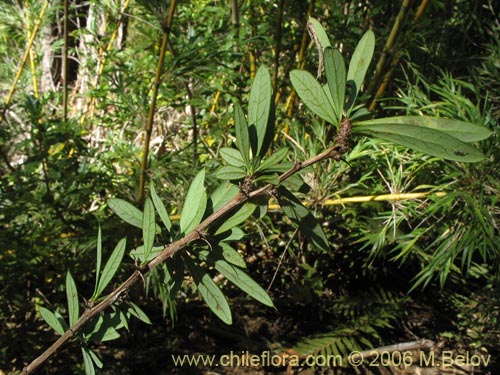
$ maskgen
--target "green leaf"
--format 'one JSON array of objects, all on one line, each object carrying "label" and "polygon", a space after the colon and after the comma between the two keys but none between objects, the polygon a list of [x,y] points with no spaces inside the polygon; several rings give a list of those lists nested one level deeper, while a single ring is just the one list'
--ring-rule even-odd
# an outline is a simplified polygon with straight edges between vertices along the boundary
[{"label": "green leaf", "polygon": [[145,312],[138,306],[132,302],[128,302],[129,306],[127,310],[127,312],[134,316],[138,319],[147,324],[152,324],[151,320],[149,318]]},{"label": "green leaf", "polygon": [[111,313],[113,314],[101,315],[97,319],[91,333],[84,335],[87,341],[97,341],[95,342],[111,341],[121,337],[117,330],[122,326],[120,315],[116,313]]},{"label": "green leaf", "polygon": [[323,88],[315,78],[308,71],[294,70],[290,73],[291,82],[299,97],[310,110],[321,118],[332,124],[336,125],[336,117],[330,102]]},{"label": "green leaf", "polygon": [[309,17],[308,22],[311,28],[312,27],[314,31],[313,31],[317,37],[323,50],[328,47],[331,47],[331,44],[329,38],[327,34],[322,26],[319,21],[312,17]]},{"label": "green leaf", "polygon": [[222,251],[222,255],[225,260],[230,263],[240,267],[242,268],[246,268],[246,263],[242,256],[231,246],[225,242],[220,242],[219,245]]},{"label": "green leaf", "polygon": [[272,153],[268,158],[261,162],[256,171],[264,171],[272,168],[278,164],[287,156],[288,150],[287,148],[282,148],[277,151]]},{"label": "green leaf", "polygon": [[58,333],[61,335],[64,334],[65,330],[62,323],[61,322],[53,312],[42,306],[38,306],[39,310],[41,316],[46,323],[53,329]]},{"label": "green leaf", "polygon": [[236,211],[236,212],[226,219],[222,223],[215,233],[217,235],[223,233],[240,224],[250,217],[258,205],[250,202],[246,202],[243,206]]},{"label": "green leaf", "polygon": [[69,320],[70,326],[73,326],[79,317],[79,305],[77,289],[76,285],[69,271],[67,271],[66,282],[66,293],[68,306],[68,310]]},{"label": "green leaf", "polygon": [[90,354],[90,349],[89,349],[85,347],[81,347],[84,362],[85,372],[86,375],[95,375],[95,371],[94,364],[92,358]]},{"label": "green leaf", "polygon": [[168,232],[170,232],[172,225],[169,215],[162,201],[158,195],[153,184],[152,183],[150,187],[151,197],[156,210],[158,213],[164,225]]},{"label": "green leaf", "polygon": [[142,245],[130,251],[129,255],[132,259],[140,261],[141,263],[145,263],[153,259],[161,253],[161,252],[164,248],[164,246],[153,246],[147,258],[144,250],[144,246]]},{"label": "green leaf", "polygon": [[186,257],[186,263],[200,294],[212,312],[226,324],[232,324],[232,317],[230,307],[224,295],[217,285],[206,271],[202,268],[196,265],[191,259]]},{"label": "green leaf", "polygon": [[329,251],[329,245],[325,234],[318,221],[294,195],[284,187],[281,185],[278,189],[278,196],[277,194],[278,201],[283,211],[287,216],[312,243],[318,248],[324,251]]},{"label": "green leaf", "polygon": [[373,31],[368,30],[363,36],[356,47],[351,59],[347,75],[347,80],[355,83],[355,94],[359,93],[360,89],[373,56],[375,44],[375,37]]},{"label": "green leaf", "polygon": [[98,357],[96,353],[89,349],[89,351],[88,351],[94,363],[98,368],[102,368],[103,366],[103,364],[99,357]]},{"label": "green leaf", "polygon": [[218,186],[212,193],[210,197],[212,203],[213,211],[216,211],[225,205],[239,193],[240,189],[237,185],[232,184],[228,181],[225,181]]},{"label": "green leaf", "polygon": [[142,227],[143,241],[145,253],[145,257],[148,258],[154,243],[155,237],[155,215],[154,206],[150,198],[148,197],[145,202],[144,207],[143,222]]},{"label": "green leaf", "polygon": [[102,258],[102,241],[101,228],[100,224],[98,228],[97,249],[96,272],[96,279],[95,286],[92,298],[93,299],[96,295],[99,285],[101,268]]},{"label": "green leaf", "polygon": [[205,171],[203,168],[194,178],[188,190],[185,200],[184,206],[181,213],[180,224],[180,231],[185,234],[192,230],[200,223],[205,211],[207,202],[207,196],[204,184],[205,175]]},{"label": "green leaf", "polygon": [[114,249],[112,253],[105,266],[101,276],[99,286],[95,294],[91,299],[96,299],[100,296],[102,292],[112,279],[120,265],[125,251],[126,245],[126,238],[122,238],[118,243]]},{"label": "green leaf", "polygon": [[476,162],[484,159],[483,153],[466,143],[441,131],[430,128],[419,126],[403,124],[376,124],[378,125],[360,126],[353,127],[353,132],[374,136],[390,142],[408,147],[415,150],[445,159],[466,162]]},{"label": "green leaf", "polygon": [[255,156],[264,154],[267,150],[262,150],[270,122],[270,117],[273,100],[271,78],[267,69],[265,66],[261,66],[257,71],[250,92],[248,108],[248,123],[255,126],[256,136],[255,144],[251,145]]},{"label": "green leaf", "polygon": [[340,121],[343,115],[343,110],[345,102],[346,80],[346,69],[344,60],[340,52],[336,49],[326,48],[324,55],[324,64],[328,87],[332,98],[333,109],[336,115],[337,120]]},{"label": "green leaf", "polygon": [[253,298],[265,305],[272,307],[274,307],[273,303],[267,292],[256,282],[242,270],[238,267],[224,260],[220,259],[215,262],[215,269],[223,275],[230,281]]},{"label": "green leaf", "polygon": [[353,126],[362,126],[383,125],[402,124],[418,126],[432,129],[443,132],[461,141],[469,143],[482,140],[487,138],[493,133],[483,126],[480,126],[464,121],[426,116],[399,116],[393,117],[376,119],[353,123]]},{"label": "green leaf", "polygon": [[248,125],[243,111],[239,103],[235,103],[234,112],[235,129],[236,141],[237,146],[245,162],[247,169],[250,165],[250,143]]},{"label": "green leaf", "polygon": [[220,149],[220,154],[223,160],[225,160],[229,165],[237,167],[245,167],[246,165],[241,154],[238,150],[231,148],[227,148],[225,147]]},{"label": "green leaf", "polygon": [[110,208],[123,220],[131,225],[142,229],[142,217],[143,215],[141,211],[134,206],[128,202],[122,199],[118,198],[111,198],[107,201]]},{"label": "green leaf", "polygon": [[230,166],[223,166],[216,171],[215,176],[220,179],[225,180],[238,180],[246,177],[248,175],[247,174],[246,170],[240,167]]}]

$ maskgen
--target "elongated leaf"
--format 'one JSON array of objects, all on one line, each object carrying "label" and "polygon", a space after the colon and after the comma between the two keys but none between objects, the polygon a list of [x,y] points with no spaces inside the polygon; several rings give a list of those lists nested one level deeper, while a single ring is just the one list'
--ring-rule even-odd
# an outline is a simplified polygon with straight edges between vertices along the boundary
[{"label": "elongated leaf", "polygon": [[232,324],[232,317],[230,307],[224,295],[217,285],[206,271],[200,267],[196,265],[193,261],[186,257],[186,263],[200,294],[212,312],[226,324]]},{"label": "elongated leaf", "polygon": [[246,202],[242,207],[238,209],[235,213],[228,218],[223,220],[224,221],[214,234],[217,235],[223,233],[240,224],[250,217],[253,213],[257,207],[257,205],[250,202]]},{"label": "elongated leaf", "polygon": [[327,82],[332,99],[333,107],[337,120],[340,121],[343,115],[343,110],[345,102],[346,78],[346,69],[344,60],[338,49],[326,48],[324,55],[324,61],[325,73],[327,78]]},{"label": "elongated leaf", "polygon": [[105,266],[101,276],[99,286],[93,298],[94,299],[98,298],[102,292],[112,279],[120,265],[125,251],[126,245],[126,238],[122,238],[115,247],[112,253]]},{"label": "elongated leaf", "polygon": [[152,184],[150,188],[151,193],[151,197],[155,208],[159,215],[167,231],[170,231],[172,226],[169,215],[162,201],[158,195],[153,184]]},{"label": "elongated leaf", "polygon": [[291,82],[299,97],[310,110],[321,118],[332,124],[336,124],[336,117],[334,113],[329,100],[321,85],[319,83],[313,76],[313,75],[306,71],[294,70],[290,74]]},{"label": "elongated leaf", "polygon": [[145,312],[138,306],[132,302],[128,302],[129,306],[130,305],[127,311],[129,313],[134,316],[138,319],[147,324],[152,324],[151,320],[149,318]]},{"label": "elongated leaf", "polygon": [[265,305],[272,307],[274,307],[273,303],[267,292],[256,282],[242,270],[240,268],[221,259],[215,262],[215,269],[223,275],[230,281],[253,298]]},{"label": "elongated leaf", "polygon": [[142,229],[142,212],[134,206],[128,202],[122,199],[118,198],[111,198],[107,201],[110,208],[123,220],[131,225]]},{"label": "elongated leaf", "polygon": [[186,233],[195,228],[200,223],[205,211],[207,200],[206,190],[204,185],[205,171],[203,168],[194,178],[188,190],[185,200],[184,206],[181,213],[180,224],[180,229],[182,233]]},{"label": "elongated leaf", "polygon": [[250,165],[250,141],[249,136],[248,125],[243,111],[239,103],[235,103],[234,112],[236,142],[238,149],[243,157],[247,169]]},{"label": "elongated leaf", "polygon": [[261,66],[257,71],[250,92],[248,108],[248,123],[255,126],[256,134],[256,145],[252,145],[252,149],[254,150],[254,156],[261,154],[261,150],[263,153],[267,150],[262,150],[270,122],[270,117],[273,99],[272,96],[272,87],[270,74],[265,66]]},{"label": "elongated leaf", "polygon": [[67,299],[68,309],[69,321],[71,327],[77,321],[79,317],[79,306],[77,288],[73,278],[72,277],[70,272],[68,270],[66,278],[66,293]]},{"label": "elongated leaf", "polygon": [[238,180],[246,177],[247,173],[245,169],[241,167],[229,166],[223,166],[216,171],[215,176],[220,179],[225,180]]},{"label": "elongated leaf", "polygon": [[328,47],[332,47],[328,36],[324,29],[319,21],[312,17],[309,17],[308,22],[308,26],[313,29],[314,34],[315,34],[318,39],[323,50]]},{"label": "elongated leaf", "polygon": [[96,279],[95,286],[92,299],[95,296],[97,291],[100,279],[101,266],[102,260],[102,242],[101,227],[100,224],[98,228],[97,249],[96,272]]},{"label": "elongated leaf", "polygon": [[240,189],[237,185],[232,184],[228,181],[225,181],[218,186],[211,194],[210,199],[212,203],[213,211],[217,211],[219,209],[232,199],[239,193]]},{"label": "elongated leaf", "polygon": [[419,126],[403,124],[376,124],[378,125],[360,126],[353,127],[353,132],[366,134],[380,138],[384,140],[408,147],[415,150],[446,159],[464,162],[476,162],[484,159],[483,154],[472,146],[462,141],[443,132],[430,128]]},{"label": "elongated leaf", "polygon": [[143,241],[145,253],[145,257],[148,258],[150,252],[153,246],[155,237],[155,215],[154,206],[150,198],[148,197],[145,202],[144,207],[143,222],[142,227]]},{"label": "elongated leaf", "polygon": [[132,259],[140,261],[141,263],[145,263],[155,258],[164,248],[164,246],[153,246],[147,258],[144,250],[144,246],[142,245],[130,251],[129,255]]},{"label": "elongated leaf", "polygon": [[96,353],[95,353],[91,350],[88,351],[94,363],[98,368],[102,368],[103,366],[103,364],[99,357],[98,357]]},{"label": "elongated leaf", "polygon": [[464,142],[473,142],[482,140],[487,138],[493,133],[486,128],[487,127],[477,125],[464,121],[426,116],[399,116],[393,117],[376,119],[353,123],[353,126],[389,125],[394,124],[403,124],[419,126],[428,128],[443,132]]},{"label": "elongated leaf", "polygon": [[347,75],[347,81],[353,81],[355,85],[355,93],[358,94],[362,84],[369,66],[372,59],[375,45],[375,37],[373,31],[368,30],[363,36],[356,47],[351,59]]},{"label": "elongated leaf", "polygon": [[90,349],[89,349],[85,347],[81,347],[84,364],[85,370],[85,374],[88,375],[94,375],[95,373],[94,363],[90,354]]},{"label": "elongated leaf", "polygon": [[242,268],[246,268],[246,263],[242,256],[231,246],[228,243],[224,242],[220,242],[219,245],[221,247],[222,253],[223,258],[228,262],[234,265],[238,266]]},{"label": "elongated leaf", "polygon": [[231,148],[226,148],[226,147],[220,149],[220,154],[221,156],[229,165],[237,167],[245,167],[246,165],[244,160],[241,154],[238,150]]},{"label": "elongated leaf", "polygon": [[58,333],[61,335],[64,334],[65,330],[62,323],[61,322],[53,312],[42,306],[38,306],[39,310],[41,316],[46,323],[53,329]]},{"label": "elongated leaf", "polygon": [[268,158],[261,162],[261,163],[257,169],[257,171],[264,171],[268,169],[273,167],[279,163],[287,156],[288,150],[287,148],[282,148],[277,151],[272,153]]},{"label": "elongated leaf", "polygon": [[318,248],[324,251],[329,251],[329,246],[328,241],[324,232],[318,221],[294,195],[284,187],[280,186],[278,189],[278,201],[283,211],[292,222],[296,224],[300,231]]}]

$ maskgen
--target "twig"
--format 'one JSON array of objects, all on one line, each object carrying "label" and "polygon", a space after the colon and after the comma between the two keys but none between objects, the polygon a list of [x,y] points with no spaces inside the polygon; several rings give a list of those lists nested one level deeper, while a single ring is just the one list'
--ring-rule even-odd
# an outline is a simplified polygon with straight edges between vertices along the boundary
[{"label": "twig", "polygon": [[[201,238],[201,233],[205,233],[209,227],[220,219],[229,214],[236,208],[240,206],[244,203],[257,197],[269,195],[275,189],[275,185],[268,184],[258,189],[247,193],[240,192],[235,197],[219,210],[213,213],[202,222],[193,230],[183,238],[166,246],[161,253],[148,264],[143,267],[140,272],[136,271],[124,282],[112,292],[101,302],[97,305],[86,310],[74,325],[69,329],[53,344],[27,366],[23,370],[22,374],[31,374],[50,358],[93,318],[105,310],[116,302],[122,294],[126,293],[129,288],[141,279],[143,275],[152,270],[161,264],[191,243]],[[320,154],[309,159],[303,162],[296,162],[294,166],[282,174],[279,179],[280,183],[284,181],[294,174],[314,164],[326,159],[333,158],[338,161],[347,150],[344,146],[348,145],[348,139],[350,132],[350,124],[349,120],[345,119],[340,126],[336,141],[334,145]]]}]

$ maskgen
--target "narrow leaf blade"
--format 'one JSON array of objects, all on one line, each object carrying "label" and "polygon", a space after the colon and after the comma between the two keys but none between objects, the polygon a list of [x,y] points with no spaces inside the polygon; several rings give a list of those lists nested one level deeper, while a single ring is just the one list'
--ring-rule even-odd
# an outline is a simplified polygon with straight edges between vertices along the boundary
[{"label": "narrow leaf blade", "polygon": [[227,162],[229,165],[237,167],[245,167],[246,165],[242,155],[241,154],[238,150],[231,148],[225,147],[220,149],[220,154],[223,160]]},{"label": "narrow leaf blade", "polygon": [[235,103],[234,111],[235,131],[237,147],[241,154],[245,162],[247,169],[250,165],[250,143],[248,125],[246,120],[245,115],[239,103]]},{"label": "narrow leaf blade", "polygon": [[224,221],[214,234],[216,235],[221,234],[242,223],[251,216],[257,207],[258,205],[250,202],[246,202],[242,207],[238,209],[235,213],[228,218],[224,220]]},{"label": "narrow leaf blade", "polygon": [[205,270],[198,266],[190,259],[186,258],[186,263],[200,294],[212,312],[226,324],[232,324],[232,317],[230,307],[224,295],[220,289]]},{"label": "narrow leaf blade", "polygon": [[334,111],[338,120],[342,119],[345,100],[346,80],[346,71],[344,59],[341,54],[337,49],[327,48],[324,53],[324,64],[328,87],[332,98]]},{"label": "narrow leaf blade", "polygon": [[347,77],[347,81],[353,81],[355,85],[355,93],[359,93],[359,91],[366,75],[369,66],[372,59],[375,45],[375,37],[373,31],[368,30],[363,36],[356,47],[351,59],[348,70]]},{"label": "narrow leaf blade", "polygon": [[102,292],[112,279],[119,267],[123,258],[126,246],[126,238],[122,238],[115,247],[112,253],[105,266],[100,279],[99,287],[96,294],[96,298],[98,298]]},{"label": "narrow leaf blade", "polygon": [[96,297],[96,295],[99,284],[100,279],[99,281],[100,276],[102,259],[102,241],[101,226],[99,225],[98,229],[97,246],[96,273],[95,275],[96,279],[94,291],[91,299],[97,298]]},{"label": "narrow leaf blade", "polygon": [[182,233],[187,233],[195,227],[200,222],[205,210],[207,201],[206,191],[204,185],[205,171],[203,168],[194,178],[190,186],[186,195],[184,206],[181,213],[180,224],[180,229]]},{"label": "narrow leaf blade", "polygon": [[110,208],[123,220],[131,225],[142,229],[142,212],[130,203],[122,199],[118,198],[112,198],[107,201]]},{"label": "narrow leaf blade", "polygon": [[256,282],[242,270],[240,268],[221,259],[215,262],[215,269],[223,275],[230,281],[235,285],[245,292],[251,297],[265,305],[272,307],[275,307],[270,297],[266,291]]},{"label": "narrow leaf blade", "polygon": [[260,154],[268,129],[272,105],[272,89],[271,78],[268,70],[265,66],[261,66],[257,71],[250,92],[248,108],[248,120],[250,124],[255,126],[256,134],[256,144],[254,156]]},{"label": "narrow leaf blade", "polygon": [[168,232],[170,232],[172,225],[169,215],[162,201],[158,195],[154,186],[155,185],[151,185],[150,189],[151,193],[151,197],[155,208],[159,215],[161,220]]},{"label": "narrow leaf blade", "polygon": [[64,334],[65,331],[63,326],[59,320],[53,312],[46,308],[42,306],[39,306],[39,311],[42,318],[48,325],[58,333],[61,335]]},{"label": "narrow leaf blade", "polygon": [[69,320],[70,326],[73,326],[79,317],[79,306],[77,288],[73,278],[72,277],[70,272],[68,270],[66,277],[66,294],[67,298],[68,310]]}]

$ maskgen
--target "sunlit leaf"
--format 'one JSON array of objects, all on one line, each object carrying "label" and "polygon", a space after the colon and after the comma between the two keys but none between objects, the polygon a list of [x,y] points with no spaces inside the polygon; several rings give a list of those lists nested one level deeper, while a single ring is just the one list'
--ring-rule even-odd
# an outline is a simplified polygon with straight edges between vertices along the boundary
[{"label": "sunlit leaf", "polygon": [[293,70],[290,74],[291,82],[299,97],[310,110],[321,118],[332,124],[336,124],[336,119],[330,102],[323,88],[310,72],[298,70]]},{"label": "sunlit leaf", "polygon": [[223,160],[225,160],[229,165],[237,167],[245,167],[246,165],[244,160],[241,154],[238,150],[231,148],[230,148],[225,147],[220,149],[220,154]]},{"label": "sunlit leaf", "polygon": [[236,210],[231,216],[224,220],[220,227],[219,227],[215,233],[217,235],[223,233],[240,224],[250,217],[258,205],[250,202],[246,202],[242,207]]},{"label": "sunlit leaf", "polygon": [[151,196],[155,208],[159,215],[162,222],[167,230],[168,231],[170,231],[172,226],[169,215],[162,201],[158,195],[153,184],[152,183],[150,188]]},{"label": "sunlit leaf", "polygon": [[242,268],[246,268],[246,263],[242,256],[231,246],[228,243],[224,242],[220,242],[219,245],[221,247],[222,251],[222,255],[226,261]]},{"label": "sunlit leaf", "polygon": [[243,111],[239,103],[235,103],[234,112],[235,129],[236,141],[237,146],[244,160],[247,167],[249,167],[250,163],[250,141],[249,136],[248,125]]},{"label": "sunlit leaf", "polygon": [[93,298],[98,298],[114,276],[120,265],[125,251],[126,245],[126,238],[122,238],[115,247],[103,270],[100,280],[99,286]]},{"label": "sunlit leaf", "polygon": [[318,39],[323,50],[326,48],[331,46],[331,44],[328,36],[324,29],[319,21],[312,17],[309,17],[308,21],[309,25],[313,28],[314,32]]},{"label": "sunlit leaf", "polygon": [[96,353],[95,353],[91,350],[89,350],[89,353],[94,363],[98,368],[102,368],[103,366],[103,364],[99,357],[98,357]]},{"label": "sunlit leaf", "polygon": [[225,180],[238,180],[246,177],[247,173],[245,169],[241,167],[229,166],[223,166],[216,171],[215,176],[220,179]]},{"label": "sunlit leaf", "polygon": [[285,187],[281,186],[278,189],[278,196],[277,194],[278,201],[283,211],[292,222],[297,225],[298,229],[318,248],[324,251],[329,251],[329,245],[325,234],[318,221],[300,201],[289,191]]},{"label": "sunlit leaf", "polygon": [[473,142],[482,140],[488,138],[492,133],[488,128],[463,121],[450,119],[432,117],[428,116],[396,116],[398,117],[381,118],[353,123],[353,126],[389,125],[396,124],[402,124],[419,126],[436,130],[447,134],[464,142]]},{"label": "sunlit leaf", "polygon": [[79,305],[77,289],[76,285],[72,277],[70,272],[68,270],[66,277],[66,294],[67,298],[68,310],[69,320],[70,326],[73,326],[79,317]]},{"label": "sunlit leaf", "polygon": [[233,184],[228,181],[225,181],[218,186],[212,193],[210,197],[211,203],[212,201],[213,210],[216,211],[226,204],[238,194],[240,190],[238,186]]},{"label": "sunlit leaf", "polygon": [[353,127],[353,132],[361,133],[367,135],[373,136],[397,144],[405,146],[420,152],[450,160],[466,162],[476,162],[484,159],[483,154],[478,150],[467,143],[463,142],[456,138],[451,136],[444,132],[427,127],[403,124],[376,124],[378,125],[358,126]]},{"label": "sunlit leaf", "polygon": [[134,316],[138,319],[147,324],[152,324],[151,320],[149,318],[145,312],[138,306],[132,302],[128,302],[129,306],[127,310],[127,312]]},{"label": "sunlit leaf", "polygon": [[186,257],[186,264],[200,294],[212,312],[226,324],[232,324],[232,317],[230,307],[224,295],[217,285],[206,270],[196,265],[193,261]]},{"label": "sunlit leaf", "polygon": [[142,219],[143,215],[141,211],[134,206],[128,202],[122,199],[118,198],[111,198],[107,201],[109,206],[121,219],[130,224],[138,228],[142,229]]},{"label": "sunlit leaf", "polygon": [[372,59],[375,45],[375,37],[373,31],[368,30],[363,36],[356,47],[351,59],[348,70],[347,77],[347,81],[352,81],[355,86],[355,94],[359,93],[359,91],[366,75],[369,66]]},{"label": "sunlit leaf", "polygon": [[147,258],[144,250],[144,246],[142,245],[130,251],[129,255],[132,259],[140,261],[141,263],[145,263],[153,259],[161,253],[161,252],[164,248],[164,246],[153,246]]},{"label": "sunlit leaf", "polygon": [[58,333],[61,335],[64,334],[65,330],[62,323],[61,322],[56,316],[53,312],[42,306],[38,306],[39,310],[41,316],[46,323],[53,329]]},{"label": "sunlit leaf", "polygon": [[262,161],[256,171],[264,171],[273,167],[278,164],[287,156],[288,150],[287,148],[282,148],[272,153],[269,157]]},{"label": "sunlit leaf", "polygon": [[92,299],[96,297],[96,295],[98,288],[100,280],[100,276],[102,260],[102,241],[101,228],[100,224],[98,228],[97,247],[96,272],[95,275],[96,280],[93,294]]},{"label": "sunlit leaf", "polygon": [[[248,108],[248,124],[255,126],[256,136],[255,144],[252,147],[255,156],[267,152],[263,147],[266,136],[269,132],[268,126],[271,126],[270,122],[272,103],[273,100],[271,78],[267,68],[265,66],[261,66],[257,71],[250,92]],[[251,133],[249,137],[253,137]]]},{"label": "sunlit leaf", "polygon": [[193,180],[187,192],[183,208],[181,213],[180,224],[180,229],[182,233],[187,233],[196,227],[200,223],[205,211],[207,202],[207,196],[204,184],[205,175],[205,171],[203,168]]},{"label": "sunlit leaf", "polygon": [[148,197],[145,202],[144,207],[143,222],[142,227],[143,241],[145,253],[145,257],[147,258],[153,246],[155,237],[155,215],[154,206],[150,198]]},{"label": "sunlit leaf", "polygon": [[238,267],[233,264],[231,264],[226,261],[221,259],[215,262],[215,269],[223,275],[230,281],[235,285],[245,292],[250,296],[263,304],[271,307],[275,307],[273,303],[267,292],[256,282],[242,270]]},{"label": "sunlit leaf", "polygon": [[327,78],[327,82],[331,96],[333,105],[333,109],[339,122],[342,117],[345,100],[346,82],[346,69],[344,60],[340,52],[336,49],[326,48],[324,55],[324,61],[325,73]]},{"label": "sunlit leaf", "polygon": [[87,348],[82,346],[81,348],[84,364],[85,370],[85,374],[88,375],[94,375],[95,373],[94,363],[90,354],[90,349]]}]

